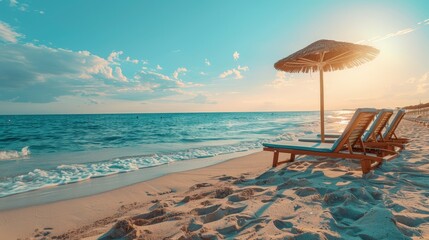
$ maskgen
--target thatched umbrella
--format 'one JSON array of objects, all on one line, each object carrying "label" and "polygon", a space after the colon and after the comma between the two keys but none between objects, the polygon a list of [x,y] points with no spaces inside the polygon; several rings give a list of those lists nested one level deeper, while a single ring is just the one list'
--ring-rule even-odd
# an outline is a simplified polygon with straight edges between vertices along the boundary
[{"label": "thatched umbrella", "polygon": [[357,66],[374,59],[378,55],[379,50],[369,46],[355,44],[330,40],[319,40],[283,59],[275,63],[274,66],[277,70],[294,73],[305,72],[305,73],[319,71],[320,73],[320,107],[321,129],[321,139],[324,143],[324,99],[323,76],[323,72],[330,71],[340,70]]}]

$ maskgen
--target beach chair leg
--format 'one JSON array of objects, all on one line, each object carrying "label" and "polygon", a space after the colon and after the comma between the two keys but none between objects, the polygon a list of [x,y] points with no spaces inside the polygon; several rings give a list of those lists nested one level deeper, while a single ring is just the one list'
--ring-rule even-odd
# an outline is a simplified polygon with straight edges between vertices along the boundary
[{"label": "beach chair leg", "polygon": [[274,151],[274,153],[272,167],[276,167],[278,165],[279,153],[278,151]]},{"label": "beach chair leg", "polygon": [[379,167],[383,164],[382,160],[381,162],[375,161],[371,161],[371,169],[374,169]]},{"label": "beach chair leg", "polygon": [[294,162],[295,160],[295,154],[291,153],[289,162]]},{"label": "beach chair leg", "polygon": [[371,160],[368,160],[364,159],[362,160],[361,161],[361,166],[363,174],[366,174],[370,172],[371,168]]}]

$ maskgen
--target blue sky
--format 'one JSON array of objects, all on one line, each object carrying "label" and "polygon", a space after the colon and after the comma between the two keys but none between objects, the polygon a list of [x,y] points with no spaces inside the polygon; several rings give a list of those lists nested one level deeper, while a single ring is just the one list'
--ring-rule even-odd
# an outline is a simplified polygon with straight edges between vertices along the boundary
[{"label": "blue sky", "polygon": [[278,72],[272,67],[275,62],[319,39],[330,39],[371,45],[381,50],[380,54],[375,60],[357,68],[325,74],[326,109],[364,107],[394,107],[429,101],[429,48],[427,44],[429,40],[429,1],[217,1],[116,1],[104,0],[82,1],[45,1],[1,0],[0,8],[0,113],[6,114],[145,112],[251,111],[318,110],[318,74],[293,74]]}]

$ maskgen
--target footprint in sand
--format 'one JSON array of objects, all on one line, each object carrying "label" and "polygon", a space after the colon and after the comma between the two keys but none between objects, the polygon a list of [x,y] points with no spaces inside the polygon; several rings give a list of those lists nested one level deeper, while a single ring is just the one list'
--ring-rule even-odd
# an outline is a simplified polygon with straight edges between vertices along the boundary
[{"label": "footprint in sand", "polygon": [[404,215],[395,215],[395,217],[396,221],[410,227],[417,227],[423,223],[427,223],[429,221],[429,217],[421,214],[417,214],[415,213],[413,214],[409,214],[408,216]]},{"label": "footprint in sand", "polygon": [[145,194],[146,192],[147,196],[153,196],[157,195],[146,191]]},{"label": "footprint in sand", "polygon": [[234,193],[233,189],[229,187],[224,187],[216,190],[215,195],[214,197],[217,198],[221,199],[226,197],[232,194],[233,193]]},{"label": "footprint in sand", "polygon": [[223,228],[220,228],[216,229],[220,234],[224,235],[228,235],[232,233],[236,233],[239,229],[239,226],[238,226],[234,224]]},{"label": "footprint in sand", "polygon": [[251,188],[247,189],[245,189],[236,194],[230,195],[228,199],[229,201],[234,202],[238,202],[250,199],[254,194],[254,190]]},{"label": "footprint in sand", "polygon": [[41,230],[37,229],[35,229],[34,238],[37,239],[46,239],[51,233],[53,229],[54,228],[48,227],[46,227]]},{"label": "footprint in sand", "polygon": [[155,202],[155,204],[148,209],[151,210],[163,208],[170,207],[174,205],[175,204],[171,201],[168,200],[164,201],[159,201]]},{"label": "footprint in sand", "polygon": [[122,239],[134,239],[138,237],[140,235],[132,221],[128,219],[124,219],[117,222],[112,228],[112,229],[105,234],[99,238],[100,240],[117,239],[121,238]]},{"label": "footprint in sand", "polygon": [[182,231],[187,232],[194,232],[199,230],[204,226],[200,223],[196,221],[198,220],[192,219],[191,219],[188,225],[183,227]]},{"label": "footprint in sand", "polygon": [[300,188],[296,189],[295,194],[298,196],[302,197],[306,197],[312,195],[317,195],[320,193],[317,190],[317,189],[310,187],[302,187],[304,188]]},{"label": "footprint in sand", "polygon": [[204,187],[208,187],[213,186],[213,184],[207,183],[200,183],[196,184],[189,188],[189,191],[193,191]]},{"label": "footprint in sand", "polygon": [[192,214],[201,215],[205,215],[213,212],[217,210],[221,205],[222,204],[217,204],[219,205],[214,205],[203,208],[196,208],[192,210],[191,211]]},{"label": "footprint in sand", "polygon": [[303,187],[311,185],[311,183],[306,179],[298,178],[300,179],[290,179],[288,180],[284,183],[277,186],[277,190],[290,189],[290,188],[299,187]]},{"label": "footprint in sand", "polygon": [[278,173],[278,172],[273,170],[269,170],[265,172],[255,178],[257,180],[267,179],[270,178],[275,177]]},{"label": "footprint in sand", "polygon": [[332,215],[332,216],[335,220],[344,224],[348,225],[359,219],[365,215],[366,209],[361,209],[357,207],[352,208],[343,206],[339,206],[337,207],[333,207],[330,211]]},{"label": "footprint in sand", "polygon": [[159,208],[161,209],[156,209],[147,213],[138,215],[132,218],[133,224],[137,225],[138,226],[142,226],[155,224],[166,221],[176,220],[180,220],[185,213],[181,212],[177,212],[169,211],[164,208]]},{"label": "footprint in sand", "polygon": [[241,212],[248,207],[246,206],[248,205],[241,205],[236,207],[228,206],[220,208],[219,208],[215,211],[211,213],[201,216],[201,219],[203,223],[208,223],[219,220],[225,217],[226,216],[233,214],[236,214]]},{"label": "footprint in sand", "polygon": [[202,192],[191,195],[186,196],[178,203],[176,204],[181,205],[182,205],[189,202],[189,201],[202,199],[203,198],[214,193],[216,191],[212,190],[209,190],[211,191]]},{"label": "footprint in sand", "polygon": [[274,226],[280,230],[282,230],[286,228],[291,228],[293,227],[293,223],[286,221],[278,220],[274,220],[273,222]]},{"label": "footprint in sand", "polygon": [[223,181],[228,181],[237,180],[238,178],[232,176],[228,176],[224,175],[222,177],[218,178],[218,180]]}]

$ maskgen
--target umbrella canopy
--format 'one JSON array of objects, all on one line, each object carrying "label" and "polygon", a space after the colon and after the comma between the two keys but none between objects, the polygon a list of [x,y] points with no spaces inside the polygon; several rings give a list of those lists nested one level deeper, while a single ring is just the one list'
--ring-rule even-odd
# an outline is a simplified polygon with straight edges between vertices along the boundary
[{"label": "umbrella canopy", "polygon": [[319,40],[285,58],[280,60],[273,65],[278,70],[294,73],[304,72],[305,73],[319,71],[320,73],[320,107],[321,129],[321,139],[324,143],[324,109],[323,76],[323,72],[340,70],[357,66],[372,60],[378,55],[379,50],[369,46],[330,40]]}]

